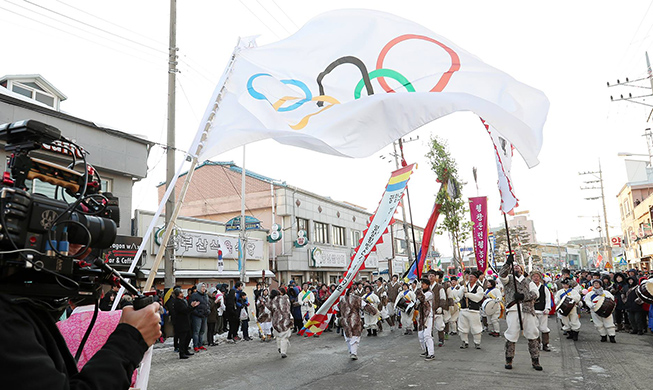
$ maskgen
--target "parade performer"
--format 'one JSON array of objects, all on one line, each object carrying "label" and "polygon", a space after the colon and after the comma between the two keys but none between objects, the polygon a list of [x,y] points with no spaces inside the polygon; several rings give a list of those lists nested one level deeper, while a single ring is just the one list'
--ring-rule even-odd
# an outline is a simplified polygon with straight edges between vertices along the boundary
[{"label": "parade performer", "polygon": [[395,306],[401,310],[401,314],[400,318],[402,326],[404,330],[404,335],[412,334],[412,323],[414,303],[416,302],[416,296],[414,292],[408,287],[410,287],[409,283],[404,283],[402,286],[402,291],[398,295],[395,301]]},{"label": "parade performer", "polygon": [[446,323],[445,328],[445,332],[447,327],[449,328],[449,335],[457,335],[457,323],[459,318],[460,310],[460,305],[459,301],[455,292],[461,288],[461,287],[458,283],[457,277],[453,276],[450,279],[450,284],[446,289],[449,308],[448,314],[446,312],[444,318]]},{"label": "parade performer", "polygon": [[430,284],[429,289],[432,294],[432,303],[431,301],[433,320],[433,332],[437,331],[438,341],[438,346],[441,347],[444,345],[445,336],[444,332],[445,328],[444,316],[444,312],[449,310],[446,290],[442,284],[441,284],[444,273],[440,270],[437,271],[433,270],[429,270],[427,276]]},{"label": "parade performer", "polygon": [[419,315],[417,320],[418,326],[418,336],[422,350],[422,354],[421,355],[425,357],[425,360],[430,361],[435,359],[434,352],[434,345],[432,333],[433,321],[433,315],[432,304],[433,300],[432,293],[430,289],[430,283],[428,279],[425,278],[421,280],[421,288],[416,291],[416,296]]},{"label": "parade performer", "polygon": [[291,312],[291,306],[290,301],[286,293],[286,288],[281,286],[279,290],[272,290],[270,293],[270,299],[266,306],[271,313],[272,321],[272,325],[276,333],[278,351],[281,355],[281,358],[286,358],[288,349],[290,345],[289,339],[292,332],[293,320]]},{"label": "parade performer", "polygon": [[523,326],[523,335],[528,341],[528,347],[532,362],[532,367],[541,372],[542,368],[539,362],[539,344],[537,339],[539,334],[537,324],[537,320],[534,308],[534,303],[540,295],[535,284],[529,278],[525,277],[521,266],[514,263],[514,257],[511,253],[499,274],[500,279],[504,286],[505,297],[507,302],[506,313],[507,331],[503,334],[506,339],[505,352],[506,363],[504,368],[511,369],[515,352],[515,345],[518,340]]},{"label": "parade performer", "polygon": [[592,281],[592,290],[585,295],[584,301],[590,310],[592,320],[601,338],[600,342],[606,342],[609,335],[610,343],[616,343],[616,327],[613,318],[612,313],[606,317],[600,316],[596,311],[602,308],[596,306],[606,301],[607,299],[614,301],[614,296],[603,288],[603,283],[601,279],[596,279]]},{"label": "parade performer", "polygon": [[268,289],[264,289],[258,298],[256,306],[258,314],[257,317],[257,321],[260,325],[261,329],[260,337],[262,341],[270,341],[272,338],[271,330],[272,328],[272,320],[271,311],[267,308],[267,304],[269,299]]},{"label": "parade performer", "polygon": [[375,295],[379,298],[380,302],[378,308],[377,308],[380,314],[380,319],[377,324],[380,333],[383,329],[382,325],[383,321],[387,321],[390,326],[392,331],[392,325],[389,312],[387,311],[388,299],[387,288],[384,282],[383,278],[379,278],[376,282],[376,286],[374,287],[374,291]]},{"label": "parade performer", "polygon": [[310,292],[308,283],[304,283],[302,286],[302,291],[299,292],[298,297],[298,301],[300,305],[301,309],[301,317],[304,324],[314,315],[314,310],[315,296],[311,290]]},{"label": "parade performer", "polygon": [[391,281],[387,285],[388,304],[386,308],[388,313],[390,316],[390,320],[393,325],[391,325],[391,331],[397,323],[397,313],[395,305],[398,296],[401,289],[401,285],[398,281],[398,275],[393,275]]},{"label": "parade performer", "polygon": [[[582,299],[576,288],[572,288],[572,280],[568,278],[561,281],[562,288],[556,293],[555,304],[558,309],[558,313],[560,314],[563,326],[563,331],[567,331],[568,335],[567,339],[572,339],[577,342],[580,326],[581,326],[578,313],[577,312],[577,303]],[[565,309],[560,307],[567,297],[571,298],[571,302],[574,305],[566,316],[562,311]]]},{"label": "parade performer", "polygon": [[[500,308],[502,304],[502,299],[503,295],[497,285],[496,281],[488,278],[486,281],[485,301],[496,301]],[[486,313],[488,320],[488,330],[492,329],[488,334],[494,337],[500,337],[500,331],[499,318],[501,314],[501,310],[499,310],[491,315]]]},{"label": "parade performer", "polygon": [[551,293],[547,286],[544,283],[542,273],[538,270],[536,270],[531,273],[531,279],[538,289],[539,296],[534,305],[538,326],[538,330],[541,334],[541,340],[542,350],[546,351],[550,351],[549,343],[550,339],[550,330],[548,326],[548,317],[551,310]]},{"label": "parade performer", "polygon": [[344,296],[340,299],[338,308],[340,320],[340,325],[343,329],[343,333],[351,359],[358,360],[358,347],[360,343],[360,338],[363,326],[361,320],[361,310],[365,311],[365,316],[369,315],[376,317],[378,314],[375,304],[370,304],[359,296],[349,288],[346,292]]},{"label": "parade performer", "polygon": [[[373,314],[366,312],[364,316],[364,326],[367,330],[367,336],[377,336],[377,324],[379,316],[378,313]],[[369,285],[365,287],[363,298],[367,303],[373,305],[376,309],[380,305],[380,300],[376,294],[374,294],[372,286]]]},{"label": "parade performer", "polygon": [[473,336],[474,345],[476,349],[480,349],[482,331],[482,327],[480,317],[480,307],[484,294],[483,288],[478,281],[479,271],[475,271],[470,274],[467,283],[461,288],[454,292],[460,303],[460,313],[458,321],[458,330],[462,343],[460,349],[469,348],[468,338],[470,332]]}]

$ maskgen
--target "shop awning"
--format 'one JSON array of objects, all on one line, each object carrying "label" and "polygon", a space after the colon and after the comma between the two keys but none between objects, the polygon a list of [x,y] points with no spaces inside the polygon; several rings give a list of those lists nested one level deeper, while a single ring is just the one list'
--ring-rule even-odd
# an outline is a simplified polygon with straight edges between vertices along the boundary
[{"label": "shop awning", "polygon": [[[225,278],[240,278],[240,272],[236,270],[226,270],[219,272],[216,270],[179,270],[175,271],[175,278],[212,278],[216,279]],[[248,277],[252,278],[262,277],[262,270],[249,270],[245,272]],[[265,270],[265,277],[275,277],[276,275],[271,270]],[[164,271],[158,271],[155,278],[164,278]],[[150,270],[142,269],[141,271],[146,277],[150,275]]]}]

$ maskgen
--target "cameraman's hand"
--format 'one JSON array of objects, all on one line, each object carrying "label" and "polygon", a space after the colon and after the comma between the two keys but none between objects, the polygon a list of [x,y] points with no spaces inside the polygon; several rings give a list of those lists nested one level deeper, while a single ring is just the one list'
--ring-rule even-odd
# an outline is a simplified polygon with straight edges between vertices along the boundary
[{"label": "cameraman's hand", "polygon": [[159,304],[155,302],[137,311],[130,306],[123,308],[120,323],[126,323],[136,328],[141,334],[144,340],[148,346],[152,346],[161,335],[160,325],[159,324],[160,320],[159,309]]}]

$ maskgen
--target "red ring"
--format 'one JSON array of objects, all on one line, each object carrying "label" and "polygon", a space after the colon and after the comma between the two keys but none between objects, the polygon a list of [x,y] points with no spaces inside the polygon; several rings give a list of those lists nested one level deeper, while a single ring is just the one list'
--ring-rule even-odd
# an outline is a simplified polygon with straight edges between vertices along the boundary
[{"label": "red ring", "polygon": [[[377,69],[383,68],[383,62],[389,50],[396,45],[396,44],[409,39],[422,39],[436,44],[443,48],[451,57],[452,64],[448,71],[443,74],[437,84],[432,88],[430,92],[441,92],[447,85],[454,72],[460,70],[460,59],[456,52],[442,43],[432,38],[421,35],[407,34],[395,38],[385,45],[385,46],[380,53],[377,62]],[[378,77],[378,81],[384,90],[389,93],[395,92],[385,81],[384,77]]]}]

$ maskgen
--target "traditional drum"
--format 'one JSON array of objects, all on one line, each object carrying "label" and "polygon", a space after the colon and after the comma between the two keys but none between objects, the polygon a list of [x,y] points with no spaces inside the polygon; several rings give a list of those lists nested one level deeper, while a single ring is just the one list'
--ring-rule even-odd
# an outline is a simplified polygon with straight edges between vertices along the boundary
[{"label": "traditional drum", "polygon": [[500,313],[501,309],[501,303],[496,300],[495,300],[488,299],[484,300],[481,306],[481,310],[485,313],[485,315],[489,317],[494,315]]},{"label": "traditional drum", "polygon": [[653,304],[653,279],[649,279],[641,283],[636,290],[636,293],[639,298],[646,303]]},{"label": "traditional drum", "polygon": [[398,308],[409,315],[412,311],[414,307],[414,302],[406,300],[405,297],[401,297],[397,303],[397,308]]},{"label": "traditional drum", "polygon": [[571,312],[575,305],[573,299],[570,297],[566,297],[560,304],[558,310],[559,313],[563,316],[567,316]]},{"label": "traditional drum", "polygon": [[616,303],[613,299],[601,296],[596,298],[596,302],[594,304],[593,311],[599,316],[605,318],[609,317],[612,313],[616,307]]}]

